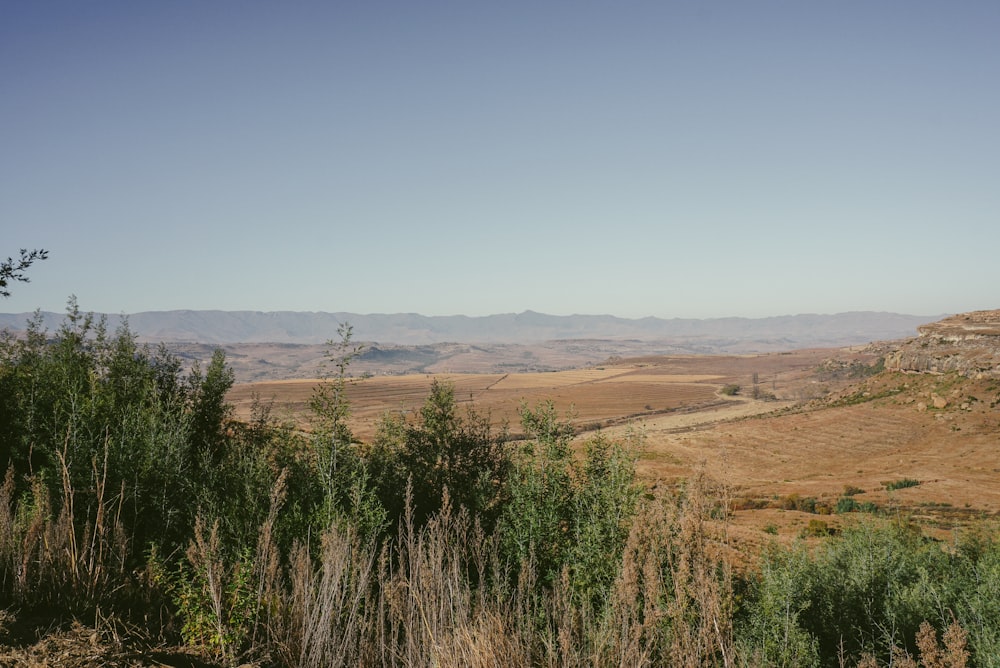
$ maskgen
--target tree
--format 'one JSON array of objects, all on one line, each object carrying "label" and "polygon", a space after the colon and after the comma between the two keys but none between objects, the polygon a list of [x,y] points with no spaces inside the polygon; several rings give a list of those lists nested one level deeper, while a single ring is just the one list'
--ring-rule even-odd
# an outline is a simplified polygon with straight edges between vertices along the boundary
[{"label": "tree", "polygon": [[11,257],[0,263],[0,296],[5,298],[10,296],[9,284],[13,282],[29,282],[29,279],[24,272],[37,260],[45,260],[48,256],[48,251],[43,249],[36,249],[29,251],[25,249],[20,249],[20,257],[17,261]]},{"label": "tree", "polygon": [[502,498],[511,462],[506,428],[494,429],[489,414],[483,415],[470,408],[462,413],[457,409],[453,384],[434,379],[424,405],[412,421],[401,417],[387,416],[380,425],[369,459],[382,502],[390,517],[397,521],[403,516],[407,484],[411,484],[413,518],[417,526],[422,525],[435,513],[441,510],[446,491],[454,507],[464,507],[479,519],[487,529],[492,528],[502,508]]},{"label": "tree", "polygon": [[202,460],[209,469],[218,466],[223,456],[223,451],[226,440],[225,430],[232,413],[232,407],[226,401],[226,395],[234,383],[233,370],[226,365],[224,350],[216,349],[204,375],[196,364],[189,381],[192,399],[190,431],[190,444],[193,461]]}]

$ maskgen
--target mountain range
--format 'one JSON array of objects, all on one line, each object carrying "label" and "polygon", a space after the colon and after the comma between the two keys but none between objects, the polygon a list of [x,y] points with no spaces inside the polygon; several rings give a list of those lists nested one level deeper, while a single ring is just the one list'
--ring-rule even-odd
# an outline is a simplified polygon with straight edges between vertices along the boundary
[{"label": "mountain range", "polygon": [[[339,339],[338,328],[347,322],[353,327],[353,340],[404,345],[422,345],[446,342],[508,344],[523,344],[560,340],[596,339],[702,343],[709,347],[728,347],[738,343],[745,349],[753,349],[756,341],[764,349],[852,345],[913,336],[918,326],[941,319],[942,315],[921,316],[869,311],[832,314],[805,314],[759,318],[730,317],[709,319],[655,318],[628,319],[607,315],[550,315],[531,311],[483,316],[426,316],[412,313],[372,314],[276,311],[173,310],[140,312],[126,316],[106,314],[108,329],[115,330],[126,317],[131,331],[144,341],[213,344],[260,343],[304,344],[313,345]],[[23,330],[33,313],[0,314],[0,329]],[[65,316],[56,312],[40,312],[44,328],[57,329]]]}]

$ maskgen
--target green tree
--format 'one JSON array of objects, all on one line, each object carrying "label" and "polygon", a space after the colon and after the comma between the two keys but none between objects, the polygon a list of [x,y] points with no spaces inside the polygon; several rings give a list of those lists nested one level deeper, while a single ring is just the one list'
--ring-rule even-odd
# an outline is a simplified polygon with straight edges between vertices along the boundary
[{"label": "green tree", "polygon": [[218,466],[223,455],[223,450],[226,438],[224,431],[231,417],[232,409],[225,399],[234,382],[233,371],[226,366],[224,350],[216,349],[205,372],[196,364],[191,372],[189,381],[191,398],[190,441],[192,461],[200,462],[206,476],[210,470]]},{"label": "green tree", "polygon": [[749,574],[749,589],[745,594],[737,641],[741,654],[749,665],[795,668],[819,665],[818,644],[815,638],[801,627],[800,617],[807,613],[812,601],[816,577],[808,554],[802,545],[787,549],[772,544],[762,558],[758,570]]},{"label": "green tree", "polygon": [[544,585],[551,584],[565,561],[570,542],[570,530],[575,499],[575,491],[572,475],[572,452],[570,446],[574,431],[568,422],[560,421],[552,402],[545,402],[532,409],[523,404],[520,410],[521,422],[526,438],[515,454],[508,486],[508,500],[501,519],[501,536],[507,558],[515,565],[533,561]]},{"label": "green tree", "polygon": [[500,529],[505,553],[512,564],[535,563],[541,583],[549,585],[568,566],[574,595],[600,609],[620,566],[621,557],[636,510],[640,489],[635,480],[635,463],[642,438],[635,432],[622,440],[609,439],[600,434],[585,442],[583,459],[574,458],[571,446],[573,432],[569,423],[559,420],[552,402],[545,402],[533,408],[521,407],[522,426],[528,438],[515,454]]},{"label": "green tree", "polygon": [[441,508],[445,490],[456,507],[465,507],[487,527],[492,527],[500,511],[510,465],[507,430],[493,428],[489,415],[480,414],[471,408],[462,413],[457,409],[453,384],[434,379],[429,394],[415,421],[407,421],[398,417],[389,417],[382,421],[370,458],[373,477],[378,483],[381,497],[392,518],[397,521],[402,516],[406,484],[412,485],[413,520],[420,525]]}]

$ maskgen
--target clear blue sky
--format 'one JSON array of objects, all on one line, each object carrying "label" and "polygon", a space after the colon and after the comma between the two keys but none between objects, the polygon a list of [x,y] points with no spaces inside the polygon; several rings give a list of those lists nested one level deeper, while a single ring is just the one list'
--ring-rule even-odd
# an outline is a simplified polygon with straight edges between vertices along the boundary
[{"label": "clear blue sky", "polygon": [[118,313],[171,309],[281,310],[483,315],[526,310],[644,317],[758,316],[872,310],[931,315],[1000,306],[1000,2],[761,1],[549,2],[276,2],[228,1],[112,2],[32,0],[0,3],[0,250],[4,258],[22,247],[50,250],[0,311],[62,310],[71,293],[85,310]]}]

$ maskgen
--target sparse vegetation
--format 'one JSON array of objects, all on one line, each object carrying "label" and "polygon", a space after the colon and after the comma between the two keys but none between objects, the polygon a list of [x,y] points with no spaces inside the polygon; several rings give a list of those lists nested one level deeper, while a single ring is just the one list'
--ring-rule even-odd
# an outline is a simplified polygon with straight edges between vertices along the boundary
[{"label": "sparse vegetation", "polygon": [[828,523],[822,520],[815,519],[811,519],[802,533],[806,536],[821,537],[831,535],[835,532],[829,527]]},{"label": "sparse vegetation", "polygon": [[853,512],[858,510],[860,505],[856,500],[848,496],[844,496],[839,499],[836,506],[836,513],[839,514]]},{"label": "sparse vegetation", "polygon": [[822,380],[833,380],[850,379],[854,380],[867,378],[881,373],[885,368],[885,361],[884,357],[880,357],[871,363],[860,360],[845,361],[841,360],[827,360],[822,363],[817,371],[817,376]]},{"label": "sparse vegetation", "polygon": [[918,486],[921,484],[919,480],[908,478],[902,478],[896,480],[884,482],[882,483],[887,491],[893,491]]},{"label": "sparse vegetation", "polygon": [[720,393],[725,396],[736,396],[740,391],[741,387],[737,384],[726,384],[721,388]]}]

